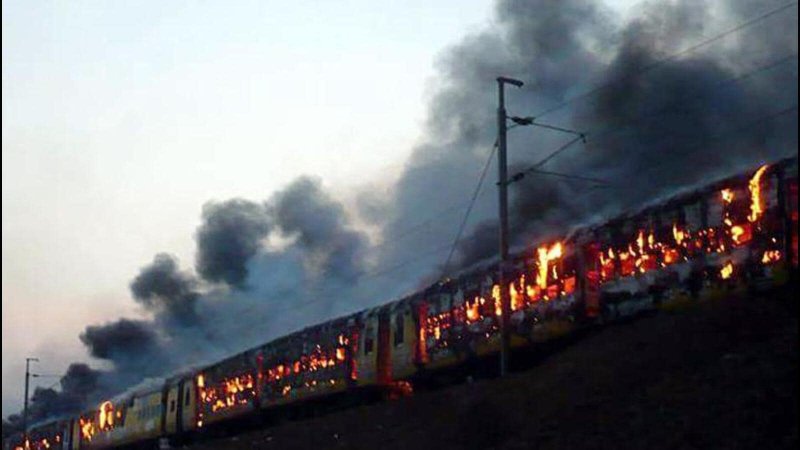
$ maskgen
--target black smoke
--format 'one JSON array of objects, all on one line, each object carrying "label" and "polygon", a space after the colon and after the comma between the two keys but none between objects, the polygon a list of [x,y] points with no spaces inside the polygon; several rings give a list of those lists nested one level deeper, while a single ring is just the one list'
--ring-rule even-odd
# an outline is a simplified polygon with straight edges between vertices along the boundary
[{"label": "black smoke", "polygon": [[158,334],[155,323],[148,321],[122,318],[118,320],[100,325],[89,325],[80,336],[80,340],[87,348],[91,356],[112,363],[113,369],[109,378],[114,378],[113,384],[117,387],[124,386],[150,376],[155,376],[160,374],[169,367],[170,358],[168,351]]},{"label": "black smoke", "polygon": [[[439,276],[471,195],[496,138],[496,76],[503,75],[525,80],[524,89],[507,88],[507,108],[510,115],[535,116],[539,121],[587,133],[587,142],[573,144],[541,168],[606,180],[607,185],[530,173],[509,187],[512,240],[515,245],[529,245],[539,239],[564,234],[568,227],[614,214],[684,185],[697,183],[792,153],[797,149],[797,115],[791,110],[797,99],[797,31],[796,6],[768,17],[729,36],[691,50],[696,43],[784,3],[779,2],[678,0],[641,3],[624,19],[601,3],[578,0],[499,0],[492,24],[444,51],[439,58],[424,134],[386,195],[363,192],[361,218],[379,231],[381,244],[373,247],[342,205],[315,177],[300,177],[264,201],[233,200],[206,204],[197,233],[196,273],[211,285],[201,286],[192,274],[180,270],[176,258],[161,253],[130,283],[134,299],[154,315],[154,321],[119,321],[88,328],[81,337],[91,354],[114,366],[84,390],[99,392],[223,353],[227,354],[328,317],[388,301]],[[481,260],[493,258],[497,251],[496,167],[493,162],[448,272],[452,273]],[[537,127],[518,127],[509,132],[510,174],[522,172],[573,137]],[[263,244],[274,237],[286,244],[275,248]],[[41,393],[42,403],[53,395]]]},{"label": "black smoke", "polygon": [[91,355],[97,358],[115,361],[122,357],[126,358],[130,354],[146,354],[157,348],[157,336],[149,322],[127,319],[122,319],[105,324],[88,326],[80,336],[81,341],[87,346]]},{"label": "black smoke", "polygon": [[304,251],[307,261],[313,272],[323,275],[328,275],[341,278],[352,278],[360,272],[367,245],[367,240],[363,233],[353,229],[348,222],[343,206],[323,190],[319,178],[301,177],[273,197],[268,203],[270,212],[276,224],[283,233],[297,239],[297,245]]},{"label": "black smoke", "polygon": [[[700,41],[779,6],[782,2],[719,2],[687,0],[645,2],[634,8],[630,20],[619,17],[601,3],[580,1],[506,0],[496,3],[496,26],[469,36],[441,56],[437,79],[446,80],[433,95],[429,111],[427,141],[414,150],[382,214],[385,236],[403,236],[403,243],[381,250],[381,261],[413,261],[399,279],[411,284],[421,275],[439,271],[449,249],[424,258],[415,257],[454,238],[468,199],[495,139],[497,94],[495,78],[501,74],[526,81],[524,89],[506,88],[508,115],[535,116],[538,121],[587,133],[587,143],[576,143],[544,165],[541,169],[602,179],[607,185],[531,173],[509,187],[512,240],[519,247],[562,232],[572,225],[609,216],[687,184],[694,184],[796,152],[797,44],[796,7],[771,16],[730,36],[686,52]],[[492,182],[496,169],[493,164],[451,268],[456,269],[496,255],[496,188]],[[510,175],[531,166],[574,137],[538,127],[520,127],[509,131]],[[408,227],[438,213],[440,218],[421,232],[406,234]],[[780,111],[787,113],[763,120]]]},{"label": "black smoke", "polygon": [[[50,417],[69,414],[87,409],[95,399],[91,396],[101,390],[101,380],[105,373],[91,368],[86,364],[82,363],[73,363],[68,368],[66,372],[59,380],[60,390],[55,390],[54,386],[45,388],[41,387],[35,388],[30,398],[28,417],[28,423],[32,424]],[[9,415],[7,420],[3,420],[3,439],[22,431],[22,419],[19,414]]]},{"label": "black smoke", "polygon": [[200,276],[209,281],[226,283],[237,288],[242,288],[248,275],[247,262],[262,249],[262,242],[271,230],[271,224],[263,206],[257,203],[239,199],[235,199],[220,203],[211,202],[204,205],[202,213],[203,222],[196,234],[197,252],[196,269]]},{"label": "black smoke", "polygon": [[134,299],[149,309],[165,315],[168,319],[180,323],[191,323],[196,321],[195,306],[198,296],[195,279],[190,275],[179,270],[177,259],[173,256],[163,253],[156,255],[152,263],[142,268],[139,274],[131,283],[130,288]]}]

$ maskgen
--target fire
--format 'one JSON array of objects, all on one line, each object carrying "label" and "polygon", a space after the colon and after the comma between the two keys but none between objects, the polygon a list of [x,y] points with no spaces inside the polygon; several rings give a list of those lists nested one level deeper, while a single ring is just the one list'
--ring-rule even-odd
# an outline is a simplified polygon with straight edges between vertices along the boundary
[{"label": "fire", "polygon": [[[514,283],[513,282],[509,284],[509,290],[511,306],[511,310],[514,311],[518,310],[522,306],[522,302],[521,295],[518,291]],[[522,283],[524,283],[524,276],[522,279]]]},{"label": "fire", "polygon": [[87,441],[91,441],[95,433],[95,429],[93,421],[90,419],[79,418],[79,424],[81,432],[81,437]]},{"label": "fire", "polygon": [[764,206],[761,194],[761,179],[764,173],[767,169],[769,165],[764,165],[754,174],[749,183],[749,188],[751,195],[751,213],[748,217],[749,222],[756,222],[763,213],[764,211]]},{"label": "fire", "polygon": [[219,410],[229,408],[234,406],[247,404],[251,398],[255,396],[255,385],[253,375],[248,373],[237,377],[227,378],[213,386],[206,386],[204,376],[201,374],[197,376],[197,384],[202,402],[207,405],[211,405],[211,411],[215,412]]},{"label": "fire", "polygon": [[769,264],[780,261],[782,255],[779,250],[768,250],[764,252],[762,259],[762,264]]},{"label": "fire", "polygon": [[105,401],[99,406],[98,411],[98,418],[99,428],[102,430],[108,430],[114,427],[114,409],[113,404],[109,401]]},{"label": "fire", "polygon": [[480,317],[479,308],[479,299],[480,298],[476,297],[471,305],[468,301],[466,305],[465,304],[466,315],[468,322],[475,322]]},{"label": "fire", "polygon": [[[593,279],[596,286],[584,286],[580,284],[571,259],[561,262],[570,244],[554,242],[539,246],[533,251],[532,262],[526,257],[522,275],[491,286],[490,291],[466,296],[463,304],[431,316],[421,306],[419,335],[422,343],[418,352],[419,360],[425,361],[428,353],[445,348],[462,337],[447,329],[458,324],[480,324],[486,327],[465,327],[467,333],[478,333],[480,339],[489,338],[499,330],[496,316],[502,314],[501,295],[509,295],[510,311],[530,310],[536,321],[561,308],[538,308],[541,302],[559,302],[578,290],[597,291],[602,284],[620,277],[636,276],[696,258],[703,254],[724,253],[755,240],[759,242],[767,230],[758,222],[766,216],[761,182],[766,171],[766,165],[757,171],[749,182],[753,201],[748,221],[747,196],[739,193],[745,187],[740,184],[711,192],[723,208],[710,208],[705,202],[692,204],[692,210],[661,226],[664,217],[659,214],[648,217],[647,223],[626,236],[627,240],[621,242],[612,234],[613,244],[600,241],[584,243],[593,258],[585,279]],[[726,280],[736,276],[737,271],[731,259],[718,268],[719,278]],[[769,250],[756,257],[764,264],[771,264],[785,257],[779,250]],[[720,211],[722,217],[709,217],[710,212]],[[770,248],[779,247],[774,238]],[[651,282],[650,276],[643,281]],[[668,215],[675,217],[673,210]],[[637,216],[633,220],[645,219]]]},{"label": "fire", "polygon": [[536,284],[543,290],[548,288],[547,283],[549,264],[550,262],[562,257],[563,251],[561,242],[557,242],[548,249],[545,245],[537,249],[538,259],[538,271],[536,279]]},{"label": "fire", "polygon": [[674,225],[673,223],[673,235],[676,242],[679,246],[682,245],[683,241],[685,240],[686,236],[685,232],[683,230],[679,230],[676,222]]},{"label": "fire", "polygon": [[603,280],[608,279],[613,276],[615,268],[614,261],[616,256],[612,248],[609,248],[607,254],[608,258],[605,257],[606,253],[602,252],[599,253],[599,257],[601,265],[601,276]]},{"label": "fire", "polygon": [[743,225],[735,225],[731,227],[731,237],[735,244],[739,245],[744,244],[748,242],[752,239],[752,233],[750,224],[745,224]]},{"label": "fire", "polygon": [[536,285],[526,285],[526,294],[530,302],[536,302],[540,300],[541,294],[541,288]]},{"label": "fire", "polygon": [[496,316],[500,317],[502,314],[501,290],[500,286],[495,284],[492,288],[492,298],[494,299],[495,311]]},{"label": "fire", "polygon": [[729,204],[733,202],[735,196],[734,195],[733,191],[730,189],[722,189],[721,194],[723,202]]},{"label": "fire", "polygon": [[665,250],[663,254],[663,261],[665,265],[669,265],[674,263],[678,261],[680,257],[679,251],[670,248]]},{"label": "fire", "polygon": [[732,276],[734,269],[733,262],[729,261],[721,268],[720,273],[722,279],[728,279]]}]

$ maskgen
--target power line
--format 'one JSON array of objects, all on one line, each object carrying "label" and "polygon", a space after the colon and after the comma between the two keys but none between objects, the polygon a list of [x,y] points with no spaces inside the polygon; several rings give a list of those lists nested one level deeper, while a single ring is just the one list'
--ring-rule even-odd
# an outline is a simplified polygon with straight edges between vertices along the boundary
[{"label": "power line", "polygon": [[[380,268],[369,272],[364,271],[352,278],[353,281],[379,277],[403,267],[413,262],[421,260],[426,257],[431,255],[440,253],[449,248],[450,252],[446,265],[449,264],[453,251],[454,246],[460,241],[463,242],[476,239],[476,236],[466,239],[460,239],[463,229],[478,196],[480,196],[480,187],[488,167],[488,165],[486,165],[481,176],[481,181],[472,198],[459,230],[457,239],[451,244],[444,245],[427,252],[393,265]],[[579,136],[557,149],[551,154],[527,170],[537,171],[539,167],[543,165],[578,141],[583,139],[583,136]],[[291,306],[283,309],[269,310],[268,313],[277,314],[306,307],[328,300],[324,298],[316,298],[306,302],[292,304]],[[429,219],[415,225],[404,232],[404,234],[411,234],[412,231],[430,223],[444,213],[460,208],[468,203],[464,203],[445,209]],[[750,25],[755,21],[760,20],[796,4],[796,2],[773,11],[759,18],[754,19],[748,23],[741,24],[737,29],[728,30],[726,35]],[[704,43],[698,44],[692,48],[686,50],[675,54],[656,63],[656,65],[662,64],[680,54],[691,51],[716,39],[720,39],[723,35],[719,35]],[[565,176],[577,179],[582,178],[589,182],[588,177],[581,177],[577,175],[559,174],[552,172],[555,176]],[[769,66],[763,68],[769,68],[780,64],[789,59],[786,57]],[[581,97],[585,97],[591,95],[587,93],[569,100],[570,103]],[[796,110],[796,106],[785,111],[779,113],[779,115]],[[296,288],[287,288],[281,292],[290,293]],[[262,305],[256,305],[244,311],[250,311]],[[539,114],[539,117],[550,112],[546,111],[545,113]],[[654,67],[648,67],[645,71],[652,69]],[[399,238],[395,237],[393,243]],[[750,75],[746,74],[739,78]],[[595,89],[600,90],[602,86]],[[594,179],[593,181],[603,181]]]},{"label": "power line", "polygon": [[[421,260],[429,256],[443,252],[444,250],[451,249],[454,244],[458,242],[466,242],[475,240],[481,236],[473,236],[466,239],[458,239],[452,244],[448,244],[437,247],[427,252],[416,255],[412,258],[368,272],[364,271],[351,279],[352,281],[356,281],[378,277],[385,275],[406,266],[411,263]],[[304,308],[328,300],[324,298],[318,298],[307,302],[299,303],[283,309],[273,310],[268,311],[273,314],[279,314],[294,309]],[[753,120],[747,124],[750,126],[766,121],[778,116],[786,114],[797,109],[797,105]],[[709,139],[705,139],[698,142],[699,146],[710,140],[715,140],[735,133],[728,133]],[[284,290],[285,293],[291,293],[295,288],[289,288]],[[607,185],[599,187],[617,187],[619,186]],[[605,180],[594,179],[591,181],[603,181]],[[250,308],[245,311],[255,309],[255,306]],[[741,131],[748,127],[742,127]],[[695,147],[689,147],[690,150]],[[493,156],[494,150],[490,158]]]},{"label": "power line", "polygon": [[553,158],[560,154],[564,151],[569,148],[574,144],[580,141],[586,144],[586,139],[583,135],[574,138],[561,146],[552,152],[547,156],[536,163],[526,170],[535,170],[545,165],[549,161]]},{"label": "power line", "polygon": [[[411,258],[396,263],[390,264],[368,271],[364,270],[350,279],[354,281],[360,281],[380,277],[400,269],[412,263],[442,252],[449,249],[452,253],[453,246],[458,242],[466,242],[477,239],[477,235],[466,239],[461,239],[465,221],[463,221],[457,237],[453,244],[439,246],[427,252],[418,254]],[[555,176],[586,179],[588,181],[599,182],[603,181],[606,185],[593,187],[616,187],[607,184],[604,180],[594,179],[588,180],[589,177],[565,174],[549,171],[542,171],[537,169],[578,141],[582,140],[584,136],[577,136],[576,138],[561,146],[549,155],[527,170],[533,172],[546,172]],[[306,302],[296,303],[281,309],[271,309],[267,312],[273,314],[279,314],[321,303],[328,300],[324,298],[316,298],[312,299]],[[470,209],[479,195],[473,194],[473,199],[468,203],[453,206],[439,212],[427,220],[422,222],[406,230],[409,235],[414,229],[430,223],[445,213],[468,205]],[[781,59],[734,78],[731,80],[742,79],[755,73],[778,65],[787,61],[789,57],[785,57]],[[279,297],[284,294],[290,294],[296,288],[287,288],[275,295]],[[254,305],[244,311],[249,312],[262,305]],[[485,164],[481,177],[484,178],[488,166]],[[492,154],[489,158],[490,162],[496,147],[493,146]],[[470,212],[466,212],[465,219],[469,216]],[[448,255],[448,265],[452,255]],[[481,189],[479,188],[474,191],[480,193]],[[390,242],[397,242],[396,238]],[[484,190],[484,194],[490,192]],[[607,130],[611,132],[616,130]]]},{"label": "power line", "polygon": [[[600,185],[612,185],[608,181],[596,178],[572,174],[567,174],[559,172],[542,170],[540,169],[531,168],[527,170],[519,173],[514,176],[511,181],[516,181],[523,178],[526,173],[534,173],[553,176],[558,177],[564,179],[570,179],[574,180],[591,182],[596,183]],[[517,178],[515,177],[520,176]]]},{"label": "power line", "polygon": [[496,141],[491,150],[483,169],[478,182],[467,209],[461,222],[455,238],[453,242],[447,258],[443,266],[441,279],[445,276],[454,252],[463,232],[468,219],[475,204],[477,198],[482,188],[484,180],[493,157],[498,147],[498,142]]},{"label": "power line", "polygon": [[[701,89],[679,96],[671,102],[665,107],[650,113],[642,114],[622,124],[616,124],[585,133],[583,137],[588,136],[595,139],[599,137],[623,131],[629,126],[640,122],[644,120],[659,117],[672,111],[672,108],[678,105],[687,97],[697,100],[697,96],[704,93]],[[728,83],[741,81],[754,75],[774,68],[791,61],[795,60],[797,53],[792,53],[768,63],[757,67],[749,71],[726,79],[719,82],[716,86],[723,86]],[[587,141],[579,136],[566,143],[541,160],[530,167],[525,171],[534,171],[541,167],[580,140],[587,144]]]},{"label": "power line", "polygon": [[[772,120],[792,112],[796,112],[798,108],[797,104],[794,105],[765,115],[764,115],[748,121],[743,125],[724,133],[720,133],[711,137],[697,141],[695,145],[684,147],[675,157],[683,157],[687,156],[692,157],[690,152],[696,148],[709,142],[720,140],[734,136],[741,132],[749,129],[755,126]],[[647,173],[656,170],[655,174],[666,170],[667,168],[655,165],[650,165],[649,169],[645,169],[643,173]]]},{"label": "power line", "polygon": [[[741,23],[736,26],[661,59],[644,66],[637,74],[640,75],[648,72],[678,57],[694,51],[702,47],[717,41],[751,26],[785,10],[797,5],[797,2],[791,2],[774,9]],[[588,91],[570,98],[562,102],[535,115],[534,117],[539,118],[564,108],[578,100],[589,97],[611,86],[625,81],[625,79],[616,79],[605,83],[601,83]]]},{"label": "power line", "polygon": [[[670,112],[671,108],[687,97],[695,98],[699,94],[703,94],[702,90],[697,90],[677,97],[665,107],[646,114],[642,114],[622,124],[611,125],[597,130],[581,133],[550,125],[538,123],[534,125],[572,133],[577,137],[558,148],[549,155],[526,170],[535,171],[579,141],[587,145],[586,136],[594,138],[622,131],[628,126],[649,119],[659,117]],[[426,227],[450,212],[469,206],[471,202],[462,202],[434,213],[427,218],[405,229],[390,239],[384,239],[384,242],[373,247],[380,248],[418,233]],[[774,68],[796,59],[798,53],[793,53],[759,66],[752,70],[721,81],[716,86],[722,86],[728,83],[741,81],[754,75]],[[484,191],[478,196],[481,197],[489,193],[489,191]],[[570,175],[571,178],[580,179],[579,175]],[[517,118],[523,120],[529,118]]]},{"label": "power line", "polygon": [[[665,106],[639,115],[621,124],[611,125],[586,133],[592,137],[595,138],[621,131],[632,125],[639,123],[645,120],[660,117],[674,110],[673,108],[680,105],[687,100],[695,100],[695,107],[683,109],[682,112],[691,111],[701,105],[696,100],[713,91],[698,89],[693,91],[687,92],[675,98]],[[717,83],[716,87],[724,86],[730,83],[736,83],[760,73],[773,69],[791,61],[796,61],[797,53],[791,53],[785,56],[756,67],[752,70],[729,77]]]}]

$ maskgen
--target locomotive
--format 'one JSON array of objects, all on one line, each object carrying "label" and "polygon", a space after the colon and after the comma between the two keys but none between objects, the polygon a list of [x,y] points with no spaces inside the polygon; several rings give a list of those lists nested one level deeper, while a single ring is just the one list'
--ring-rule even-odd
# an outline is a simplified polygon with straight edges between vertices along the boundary
[{"label": "locomotive", "polygon": [[683,299],[696,298],[737,283],[751,286],[784,284],[796,276],[798,261],[798,192],[797,157],[781,160],[673,197],[603,223],[580,227],[561,239],[538,243],[513,255],[504,270],[505,286],[498,285],[498,263],[486,264],[395,301],[309,327],[193,371],[167,379],[157,386],[111,399],[84,413],[32,425],[27,443],[18,438],[6,443],[6,449],[100,449],[149,445],[193,437],[209,426],[230,424],[262,412],[316,400],[360,395],[368,391],[409,392],[417,380],[480,360],[496,357],[500,350],[501,292],[505,290],[510,299],[511,347],[528,348],[571,334],[583,327],[600,325]]}]

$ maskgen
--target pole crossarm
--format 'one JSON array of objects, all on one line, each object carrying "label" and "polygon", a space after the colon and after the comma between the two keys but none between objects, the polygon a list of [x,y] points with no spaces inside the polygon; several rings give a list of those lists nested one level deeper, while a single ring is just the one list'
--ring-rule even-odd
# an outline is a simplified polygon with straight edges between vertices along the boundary
[{"label": "pole crossarm", "polygon": [[552,125],[536,122],[534,117],[529,116],[527,117],[512,116],[507,118],[518,126],[537,126],[543,128],[549,129],[579,136],[585,141],[586,134],[582,132]]},{"label": "pole crossarm", "polygon": [[559,172],[543,170],[535,168],[530,168],[512,175],[507,181],[506,184],[508,185],[521,180],[528,174],[534,173],[539,174],[553,176],[566,179],[570,179],[595,183],[604,186],[612,186],[612,183],[602,179],[572,174],[568,174]]}]

